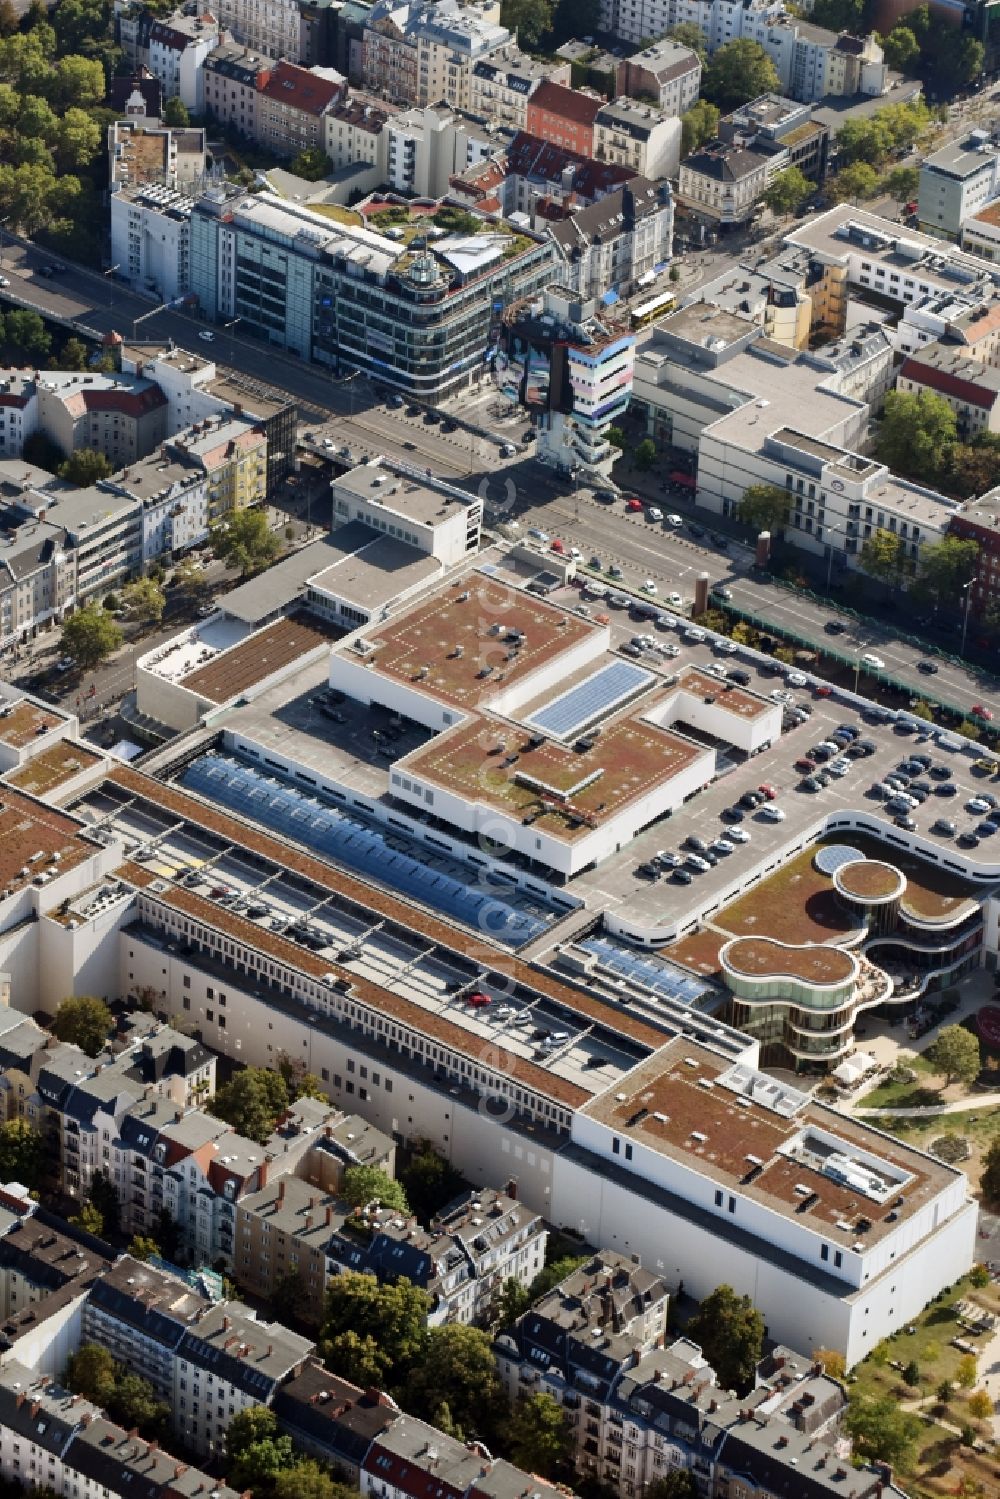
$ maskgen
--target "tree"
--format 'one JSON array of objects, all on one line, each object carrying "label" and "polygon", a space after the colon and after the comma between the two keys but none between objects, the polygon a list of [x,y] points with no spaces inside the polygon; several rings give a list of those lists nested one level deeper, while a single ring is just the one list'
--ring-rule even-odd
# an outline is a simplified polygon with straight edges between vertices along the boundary
[{"label": "tree", "polygon": [[418,1142],[415,1153],[400,1171],[399,1176],[414,1215],[425,1224],[447,1204],[451,1202],[467,1185],[461,1176],[428,1140]]},{"label": "tree", "polygon": [[111,1178],[105,1169],[94,1172],[90,1186],[90,1200],[101,1216],[105,1233],[116,1234],[119,1228],[120,1206],[119,1195]]},{"label": "tree", "polygon": [[333,164],[322,148],[317,146],[304,149],[289,163],[289,169],[292,174],[303,178],[308,181],[321,181],[333,171]]},{"label": "tree", "polygon": [[27,1120],[15,1118],[0,1124],[0,1182],[18,1182],[29,1189],[36,1189],[43,1173],[46,1153],[43,1137],[31,1125]]},{"label": "tree", "polygon": [[838,159],[846,165],[861,162],[876,167],[882,163],[892,148],[893,138],[888,122],[877,113],[869,118],[853,118],[844,121],[837,134],[837,145]]},{"label": "tree", "polygon": [[759,44],[744,37],[722,44],[709,60],[703,75],[703,95],[725,113],[763,94],[779,91],[779,76],[772,61]]},{"label": "tree", "polygon": [[700,1491],[691,1469],[671,1468],[661,1476],[651,1481],[644,1489],[644,1499],[699,1499]]},{"label": "tree", "polygon": [[108,1349],[94,1343],[83,1343],[68,1359],[64,1380],[70,1390],[100,1406],[106,1408],[113,1394],[117,1373],[115,1361]]},{"label": "tree", "polygon": [[609,444],[622,452],[626,445],[626,440],[624,432],[621,427],[614,425],[610,425],[607,429],[605,435]]},{"label": "tree", "polygon": [[869,1397],[852,1395],[845,1418],[845,1425],[853,1440],[855,1451],[866,1459],[885,1462],[892,1466],[904,1469],[909,1466],[921,1428],[920,1419],[903,1411],[890,1396]]},{"label": "tree", "polygon": [[51,347],[51,337],[41,317],[35,312],[25,309],[17,309],[7,313],[4,320],[5,342],[36,361],[43,359],[49,354]]},{"label": "tree", "polygon": [[295,1058],[283,1050],[277,1057],[277,1067],[286,1084],[288,1090],[289,1102],[305,1097],[328,1101],[328,1095],[320,1078],[306,1070],[305,1064],[301,1059]]},{"label": "tree", "polygon": [[403,1186],[379,1167],[356,1165],[347,1168],[344,1174],[342,1193],[346,1201],[353,1207],[361,1207],[376,1200],[383,1206],[405,1215],[409,1215],[409,1207]]},{"label": "tree", "polygon": [[152,1237],[136,1234],[130,1241],[126,1252],[135,1259],[143,1262],[154,1256],[160,1257],[160,1247]]},{"label": "tree", "polygon": [[84,1202],[77,1213],[69,1218],[69,1223],[93,1235],[100,1237],[104,1234],[105,1228],[103,1215],[97,1207],[91,1202]]},{"label": "tree", "polygon": [[905,202],[915,198],[919,188],[919,169],[915,167],[903,166],[898,166],[887,173],[882,182],[884,192],[899,202]]},{"label": "tree", "polygon": [[126,586],[123,592],[123,600],[130,611],[144,624],[159,623],[162,618],[166,603],[165,590],[150,577],[141,578]]},{"label": "tree", "polygon": [[191,118],[188,109],[178,95],[167,99],[162,111],[162,119],[166,125],[176,128],[187,128],[191,123]]},{"label": "tree", "polygon": [[120,1371],[114,1392],[108,1407],[109,1416],[128,1430],[136,1426],[146,1438],[159,1440],[165,1437],[169,1426],[171,1414],[169,1407],[158,1399],[150,1382],[136,1374]]},{"label": "tree", "polygon": [[681,157],[685,157],[705,143],[716,138],[721,111],[705,99],[699,99],[685,113],[682,118]]},{"label": "tree", "polygon": [[781,531],[788,522],[791,506],[791,495],[785,490],[775,485],[763,483],[749,486],[745,491],[738,508],[739,519],[757,531]]},{"label": "tree", "polygon": [[952,449],[950,471],[945,485],[963,498],[981,495],[993,488],[1000,463],[1000,434],[981,433],[969,443],[958,442]]},{"label": "tree", "polygon": [[203,570],[194,557],[186,556],[180,560],[174,570],[174,580],[176,585],[199,600],[205,596],[210,588]]},{"label": "tree", "polygon": [[278,1120],[287,1110],[289,1101],[287,1086],[280,1073],[265,1068],[247,1067],[237,1072],[227,1084],[218,1090],[207,1106],[209,1112],[231,1124],[241,1135],[264,1144],[275,1129]]},{"label": "tree", "polygon": [[968,1402],[968,1408],[971,1415],[977,1419],[984,1420],[992,1416],[994,1408],[991,1396],[984,1390],[978,1390],[969,1395]]},{"label": "tree", "polygon": [[919,1385],[921,1377],[920,1367],[916,1361],[911,1359],[906,1365],[903,1370],[902,1378],[907,1385],[911,1387],[915,1387]]},{"label": "tree", "polygon": [[66,340],[58,357],[58,368],[64,370],[72,370],[83,371],[88,367],[88,351],[86,345],[74,336]]},{"label": "tree", "polygon": [[957,437],[957,421],[954,411],[942,397],[933,392],[922,390],[916,393],[891,391],[887,394],[877,440],[877,454],[880,460],[893,470],[919,478],[924,482],[934,482],[938,474],[948,466],[951,448]]},{"label": "tree", "polygon": [[73,659],[78,667],[85,670],[93,668],[119,648],[123,639],[123,632],[113,617],[95,604],[88,604],[66,620],[62,628],[60,646],[63,653]]},{"label": "tree", "polygon": [[274,1499],[360,1499],[358,1491],[335,1479],[327,1469],[314,1459],[306,1458],[298,1461],[294,1468],[281,1470],[274,1476],[273,1485]]},{"label": "tree", "polygon": [[704,64],[707,55],[707,43],[705,35],[700,26],[695,21],[684,21],[676,24],[667,31],[667,37],[697,53]]},{"label": "tree", "polygon": [[55,157],[60,171],[73,172],[87,168],[95,159],[101,148],[101,128],[83,109],[69,108],[58,123],[54,144]]},{"label": "tree", "polygon": [[729,1285],[722,1284],[705,1299],[688,1325],[688,1334],[701,1348],[706,1359],[715,1369],[722,1386],[743,1394],[752,1387],[755,1369],[761,1357],[764,1329],[764,1318],[746,1295],[738,1296]]},{"label": "tree", "polygon": [[301,1274],[296,1271],[288,1271],[275,1282],[270,1298],[271,1304],[280,1321],[284,1323],[315,1321],[315,1315],[311,1308],[309,1290]]},{"label": "tree", "polygon": [[978,1077],[981,1066],[979,1040],[962,1025],[952,1024],[941,1029],[936,1040],[926,1053],[927,1059],[935,1069],[945,1075],[945,1085],[959,1081],[970,1086]]},{"label": "tree", "polygon": [[888,66],[903,72],[911,71],[920,58],[920,48],[917,38],[911,29],[900,24],[894,27],[885,38],[882,43],[885,61]]},{"label": "tree", "polygon": [[918,699],[911,703],[910,710],[913,716],[920,718],[928,722],[933,722],[934,718],[934,710],[926,700]]},{"label": "tree", "polygon": [[974,539],[946,536],[939,542],[929,544],[921,550],[918,575],[918,592],[941,605],[962,603],[962,589],[975,574],[980,550],[979,545]]},{"label": "tree", "polygon": [[64,999],[59,1005],[52,1022],[52,1030],[60,1041],[79,1046],[89,1057],[96,1057],[102,1049],[113,1028],[113,1019],[109,1008],[102,999],[90,996],[77,996]]},{"label": "tree", "polygon": [[971,1285],[978,1289],[985,1289],[990,1283],[991,1278],[989,1270],[986,1265],[980,1263],[973,1266],[969,1276]]},{"label": "tree", "polygon": [[860,201],[874,196],[879,187],[879,178],[875,167],[860,161],[847,166],[835,176],[831,184],[833,195],[837,201]]},{"label": "tree", "polygon": [[230,1485],[238,1489],[268,1487],[281,1471],[290,1471],[295,1466],[295,1451],[290,1437],[279,1432],[275,1415],[267,1406],[254,1406],[241,1411],[231,1418],[226,1432],[227,1476]]},{"label": "tree", "polygon": [[792,213],[815,188],[815,183],[806,178],[798,167],[792,166],[778,173],[767,188],[762,201],[778,216],[786,216]]},{"label": "tree", "polygon": [[517,1320],[530,1306],[530,1293],[515,1277],[508,1277],[504,1282],[496,1299],[492,1320],[499,1329],[507,1328],[513,1325]]},{"label": "tree", "polygon": [[898,582],[905,563],[905,549],[901,536],[884,528],[879,528],[863,542],[859,558],[860,568],[871,577],[888,585]]},{"label": "tree", "polygon": [[970,1389],[974,1386],[977,1376],[977,1358],[971,1354],[966,1354],[959,1360],[955,1373],[956,1381],[962,1389]]},{"label": "tree", "polygon": [[[348,1272],[336,1276],[328,1290],[319,1346],[323,1359],[333,1371],[360,1384],[380,1384],[389,1378],[395,1388],[403,1388],[415,1364],[422,1358],[427,1340],[426,1320],[431,1307],[429,1295],[406,1279],[381,1285],[372,1275]],[[374,1379],[357,1380],[355,1372],[362,1368],[376,1373]]]},{"label": "tree", "polygon": [[214,554],[228,566],[240,568],[241,578],[246,578],[262,569],[273,561],[279,550],[278,538],[269,530],[265,511],[249,509],[232,513],[212,527],[210,539]]},{"label": "tree", "polygon": [[105,94],[107,88],[102,62],[77,55],[69,55],[59,59],[55,66],[55,78],[48,92],[49,99],[57,108],[74,106],[84,109],[99,105]]},{"label": "tree", "polygon": [[825,1372],[833,1379],[842,1380],[846,1374],[846,1361],[844,1355],[836,1350],[817,1348],[813,1350],[812,1356],[814,1361],[823,1364]]},{"label": "tree", "polygon": [[59,468],[59,477],[79,487],[88,487],[109,476],[113,471],[111,463],[104,454],[93,449],[86,447],[74,450]]},{"label": "tree", "polygon": [[645,438],[636,447],[634,457],[636,467],[642,471],[648,471],[656,461],[657,451],[655,443],[650,438]]},{"label": "tree", "polygon": [[532,1303],[536,1303],[549,1293],[553,1288],[585,1262],[585,1256],[562,1256],[545,1265],[532,1282],[529,1288],[529,1295]]},{"label": "tree", "polygon": [[549,1393],[534,1393],[517,1399],[506,1430],[506,1455],[510,1461],[528,1472],[549,1479],[558,1478],[567,1464],[573,1447],[572,1435],[563,1407]]},{"label": "tree", "polygon": [[442,1405],[447,1405],[454,1433],[464,1439],[485,1434],[503,1405],[503,1393],[493,1356],[489,1335],[480,1328],[456,1323],[432,1328],[427,1335],[425,1352],[410,1374],[406,1394],[415,1411],[435,1425]]},{"label": "tree", "polygon": [[816,24],[838,32],[847,31],[855,33],[860,26],[865,0],[816,0],[809,12],[810,20]]},{"label": "tree", "polygon": [[550,0],[504,0],[501,9],[501,24],[517,34],[517,38],[521,45],[529,51],[538,46],[541,38],[552,29],[553,5]]}]

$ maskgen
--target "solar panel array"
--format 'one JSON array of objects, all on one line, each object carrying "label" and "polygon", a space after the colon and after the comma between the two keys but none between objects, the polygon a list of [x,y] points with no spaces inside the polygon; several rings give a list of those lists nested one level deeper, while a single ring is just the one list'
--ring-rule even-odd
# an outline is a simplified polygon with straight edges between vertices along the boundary
[{"label": "solar panel array", "polygon": [[596,955],[604,969],[623,976],[643,986],[654,994],[689,1006],[693,1005],[713,987],[710,983],[688,973],[672,963],[641,956],[605,938],[594,938],[579,943],[583,949]]},{"label": "solar panel array", "polygon": [[854,862],[865,857],[860,850],[849,845],[835,844],[820,847],[814,856],[813,863],[818,872],[832,876],[836,870],[849,863]]},{"label": "solar panel array", "polygon": [[582,731],[656,679],[652,672],[624,661],[615,661],[605,666],[538,710],[525,721],[530,726],[562,740]]}]

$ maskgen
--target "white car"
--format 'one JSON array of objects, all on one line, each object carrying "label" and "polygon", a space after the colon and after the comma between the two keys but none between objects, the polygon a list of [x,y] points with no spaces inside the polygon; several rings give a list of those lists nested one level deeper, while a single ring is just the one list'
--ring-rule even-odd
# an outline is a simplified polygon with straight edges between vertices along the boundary
[{"label": "white car", "polygon": [[672,527],[677,528],[683,526],[684,522],[682,516],[675,513],[667,515],[667,523]]},{"label": "white car", "polygon": [[850,767],[850,762],[838,759],[828,763],[826,768],[829,773],[839,778],[847,774]]},{"label": "white car", "polygon": [[792,694],[784,689],[776,688],[769,692],[768,697],[773,702],[781,704],[790,704],[793,700]]},{"label": "white car", "polygon": [[334,440],[330,438],[324,438],[322,441],[322,445],[325,449],[330,450],[334,449],[336,445]]},{"label": "white car", "polygon": [[971,813],[978,814],[983,814],[991,810],[990,804],[978,797],[974,797],[966,803],[966,810]]},{"label": "white car", "polygon": [[198,336],[202,341],[209,342],[214,342],[215,338],[215,334],[208,330],[200,330]]},{"label": "white car", "polygon": [[728,836],[720,836],[711,844],[711,848],[715,851],[727,855],[735,851],[735,844],[729,840]]},{"label": "white car", "polygon": [[704,642],[706,638],[705,631],[698,627],[689,627],[683,631],[683,637],[685,641],[692,644],[696,644]]},{"label": "white car", "polygon": [[718,654],[730,656],[736,653],[738,649],[737,644],[730,639],[723,637],[718,639],[714,643],[714,648]]},{"label": "white car", "polygon": [[596,583],[588,583],[583,591],[586,598],[597,600],[607,598],[608,594],[608,590],[606,586]]},{"label": "white car", "polygon": [[647,578],[644,582],[642,586],[643,591],[653,596],[657,595],[658,589],[656,582],[652,578]]},{"label": "white car", "polygon": [[672,659],[677,657],[680,653],[679,648],[674,644],[670,642],[658,642],[656,648],[656,652],[665,658]]},{"label": "white car", "polygon": [[808,679],[803,673],[796,671],[792,671],[787,674],[786,680],[789,686],[795,688],[802,688],[807,685]]},{"label": "white car", "polygon": [[726,838],[738,844],[745,844],[751,841],[751,833],[742,827],[730,827],[727,831]]},{"label": "white car", "polygon": [[707,674],[722,680],[726,679],[726,669],[720,662],[711,662],[704,669]]},{"label": "white car", "polygon": [[861,655],[861,661],[863,665],[876,670],[881,670],[885,668],[885,663],[883,659],[875,653],[866,652]]},{"label": "white car", "polygon": [[680,608],[683,604],[683,600],[681,595],[676,592],[671,592],[668,596],[668,601],[673,607]]},{"label": "white car", "polygon": [[760,808],[759,815],[762,819],[773,822],[779,822],[785,820],[786,814],[783,809],[770,802]]},{"label": "white car", "polygon": [[574,560],[579,560],[582,558],[582,554],[579,548],[573,546],[568,549],[569,556]]},{"label": "white car", "polygon": [[647,512],[648,517],[651,521],[658,522],[663,520],[663,514],[662,510],[655,506],[650,506]]}]

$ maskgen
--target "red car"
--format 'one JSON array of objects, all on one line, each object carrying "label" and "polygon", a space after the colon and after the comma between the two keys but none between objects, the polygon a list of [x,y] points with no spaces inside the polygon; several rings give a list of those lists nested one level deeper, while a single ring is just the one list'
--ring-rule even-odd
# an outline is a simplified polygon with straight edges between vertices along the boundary
[{"label": "red car", "polygon": [[477,1008],[490,1005],[492,1001],[490,996],[481,992],[475,992],[468,996],[467,1002],[471,1006]]},{"label": "red car", "polygon": [[829,685],[821,684],[814,687],[814,696],[817,698],[829,698],[832,694],[832,689]]},{"label": "red car", "polygon": [[776,799],[777,793],[776,788],[769,783],[762,783],[758,788],[759,792],[769,801]]},{"label": "red car", "polygon": [[972,715],[980,718],[988,722],[993,720],[994,714],[992,710],[982,704],[974,704],[971,710]]},{"label": "red car", "polygon": [[554,552],[559,553],[564,553],[564,544],[558,537],[552,540],[550,549]]},{"label": "red car", "polygon": [[641,512],[643,508],[642,502],[634,497],[627,500],[625,508],[629,512]]},{"label": "red car", "polygon": [[794,768],[802,773],[807,774],[816,769],[816,764],[810,759],[804,757],[794,761]]}]

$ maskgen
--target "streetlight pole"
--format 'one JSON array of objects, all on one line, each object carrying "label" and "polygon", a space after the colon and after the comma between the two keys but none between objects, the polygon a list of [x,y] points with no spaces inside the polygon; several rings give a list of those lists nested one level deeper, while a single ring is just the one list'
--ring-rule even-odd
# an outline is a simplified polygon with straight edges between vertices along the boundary
[{"label": "streetlight pole", "polygon": [[960,591],[966,594],[960,650],[960,656],[964,656],[969,618],[972,595],[972,585],[975,578],[970,578],[962,587]]},{"label": "streetlight pole", "polygon": [[862,655],[867,648],[869,642],[861,642],[857,648],[854,681],[854,694],[857,695],[858,689]]},{"label": "streetlight pole", "polygon": [[223,332],[230,332],[230,359],[232,365],[235,360],[235,336],[232,332],[236,325],[242,321],[242,316],[238,316],[223,325]]},{"label": "streetlight pole", "polygon": [[121,267],[120,263],[112,266],[103,272],[104,278],[111,278],[109,281],[109,310],[113,310],[114,275]]}]

